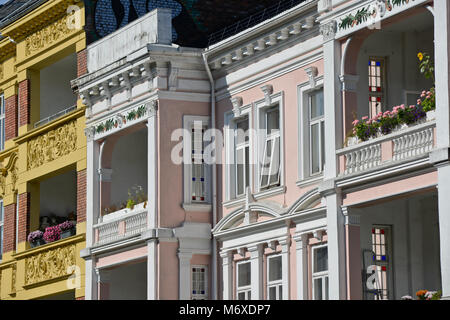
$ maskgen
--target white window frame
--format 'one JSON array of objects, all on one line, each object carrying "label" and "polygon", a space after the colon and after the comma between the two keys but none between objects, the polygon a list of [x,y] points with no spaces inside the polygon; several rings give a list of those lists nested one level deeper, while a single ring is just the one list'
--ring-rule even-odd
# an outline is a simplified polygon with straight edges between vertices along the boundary
[{"label": "white window frame", "polygon": [[[311,247],[311,276],[312,274],[311,280],[312,296],[312,300],[315,300],[315,289],[314,280],[317,279],[322,279],[322,291],[328,298],[329,300],[329,287],[327,292],[326,288],[326,282],[328,278],[328,286],[329,284],[329,264],[326,271],[318,272],[314,272],[315,254],[316,250],[328,246],[327,244],[322,244],[324,245],[315,245]],[[328,247],[327,249],[327,256],[328,254]],[[321,299],[324,300],[326,299]]]},{"label": "white window frame", "polygon": [[[310,105],[310,94],[319,90],[323,90],[323,76],[319,76],[315,78],[315,85],[313,88],[309,81],[301,84],[298,87],[298,178],[297,185],[301,186],[316,182],[322,179],[324,170],[315,174],[311,175],[311,168],[310,123],[310,113],[309,109]],[[324,107],[324,114],[325,112],[325,105]]]},{"label": "white window frame", "polygon": [[[240,299],[239,298],[239,294],[244,292],[245,296],[245,300],[251,300],[251,293],[252,289],[251,282],[251,273],[252,269],[251,267],[251,263],[249,260],[245,260],[236,263],[236,300]],[[239,266],[243,264],[248,264],[250,269],[250,284],[245,286],[239,287]]]},{"label": "white window frame", "polygon": [[[379,111],[374,113],[373,115],[370,105],[369,101],[369,111],[368,113],[370,117],[374,116],[379,112],[384,112],[386,109],[388,104],[387,91],[387,58],[383,56],[374,56],[370,55],[368,58],[368,62],[372,60],[378,61],[382,61],[381,71],[382,75],[381,76],[381,80],[382,84],[380,92],[373,92],[368,89],[368,97],[372,96],[381,98],[381,106]],[[367,69],[367,88],[370,88],[369,81],[369,72]],[[368,67],[368,64],[365,65]]]},{"label": "white window frame", "polygon": [[[285,297],[280,296],[280,290],[281,292],[281,296],[283,292],[283,273],[284,269],[283,262],[283,256],[280,254],[273,254],[275,255],[271,255],[267,256],[267,273],[266,277],[267,281],[267,299],[269,299],[270,292],[270,288],[275,287],[276,289],[276,300],[281,300]],[[280,275],[281,273],[281,278],[277,280],[273,281],[270,281],[269,277],[270,273],[270,266],[269,259],[279,258],[281,261],[281,270]]]},{"label": "white window frame", "polygon": [[233,111],[226,112],[224,115],[225,121],[224,131],[225,131],[224,137],[225,149],[225,173],[226,193],[225,198],[227,202],[234,199],[243,198],[246,194],[237,195],[236,180],[237,175],[236,152],[236,133],[237,123],[247,117],[249,130],[249,139],[248,143],[249,147],[249,185],[250,189],[253,189],[254,156],[253,154],[254,136],[251,134],[253,126],[252,111],[252,106],[250,103],[249,105],[243,106],[239,108],[239,116],[236,116]]},{"label": "white window frame", "polygon": [[[255,154],[257,155],[256,168],[256,175],[257,179],[255,181],[257,193],[268,192],[270,190],[276,190],[281,189],[284,193],[285,180],[284,161],[285,157],[284,146],[284,92],[279,92],[274,94],[270,95],[270,103],[268,106],[265,99],[256,102],[256,129],[258,134]],[[279,181],[278,185],[261,188],[261,164],[265,155],[266,141],[271,138],[275,138],[279,134],[280,154],[280,168]],[[279,129],[280,127],[279,133],[273,134],[268,137],[265,130],[266,126],[266,112],[278,106],[279,110],[279,122],[280,120]]]},{"label": "white window frame", "polygon": [[[310,158],[309,156],[309,176],[312,177],[323,174],[324,166],[317,172],[312,172],[312,143],[311,144],[312,135],[311,133],[313,125],[319,124],[319,139],[324,145],[325,141],[323,136],[322,138],[321,124],[325,125],[325,120],[324,113],[321,117],[317,117],[312,120],[310,110],[311,102],[311,98],[312,94],[318,91],[323,90],[323,88],[319,88],[309,92],[308,97],[308,104],[307,108],[308,116],[308,134],[309,142],[308,140]],[[324,164],[325,151],[322,155],[322,148],[319,148],[319,162]],[[326,146],[323,146],[323,150],[324,148]]]},{"label": "white window frame", "polygon": [[[208,266],[206,265],[192,265],[191,268],[191,299],[194,300],[207,300],[208,298],[208,274],[209,276],[208,270]],[[203,272],[204,277],[203,281],[204,285],[204,294],[197,293],[195,294],[193,293],[194,277],[194,268],[201,269],[205,269],[204,274]]]},{"label": "white window frame", "polygon": [[[192,131],[194,124],[198,121],[209,130],[210,126],[210,116],[203,116],[185,115],[183,118],[183,127],[184,131],[189,133],[190,137],[183,137],[183,156],[184,164],[183,162],[184,180],[183,184],[184,186],[184,201],[183,206],[185,210],[202,211],[207,211],[211,209],[211,194],[210,190],[211,182],[211,167],[205,163],[205,176],[204,174],[205,182],[205,201],[192,201],[192,169],[191,165],[192,135]],[[185,153],[186,150],[188,154]]]},{"label": "white window frame", "polygon": [[3,247],[4,229],[4,212],[3,199],[0,199],[0,230],[2,231],[0,234],[0,262],[2,259],[3,251]]}]

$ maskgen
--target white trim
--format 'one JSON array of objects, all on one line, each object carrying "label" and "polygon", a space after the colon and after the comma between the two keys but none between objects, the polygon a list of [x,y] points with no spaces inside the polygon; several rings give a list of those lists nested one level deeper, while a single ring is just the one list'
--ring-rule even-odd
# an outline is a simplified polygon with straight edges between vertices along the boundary
[{"label": "white trim", "polygon": [[182,205],[183,209],[187,212],[211,212],[212,208],[212,205],[210,204],[196,203],[183,203]]},{"label": "white trim", "polygon": [[[255,102],[256,114],[255,129],[257,133],[263,133],[262,129],[265,129],[265,122],[264,122],[266,111],[278,106],[279,112],[279,117],[280,155],[280,171],[279,186],[285,186],[285,174],[284,163],[285,157],[284,150],[285,152],[284,143],[284,126],[285,122],[284,115],[284,91],[279,92],[268,96],[270,99],[270,105],[267,105],[267,96],[265,99]],[[255,185],[255,189],[256,193],[263,191],[260,187],[261,168],[260,167],[261,162],[264,155],[264,151],[266,142],[266,134],[262,135],[260,134],[257,138],[255,145],[253,148],[257,161],[255,161],[256,165],[255,170],[256,172],[255,177],[259,177],[254,181]]]},{"label": "white trim", "polygon": [[[252,265],[251,260],[246,260],[240,261],[236,263],[236,271],[235,269],[236,275],[236,300],[240,299],[239,298],[239,294],[242,293],[246,296],[244,300],[248,300],[252,299],[251,293],[253,288],[252,287]],[[250,281],[249,285],[247,285],[240,287],[239,284],[239,266],[243,265],[244,264],[248,264],[250,268],[249,283]]]},{"label": "white trim", "polygon": [[[318,272],[314,272],[315,262],[315,255],[316,250],[321,249],[319,248],[327,247],[327,263],[328,261],[328,244],[324,244],[322,245],[315,245],[311,247],[311,278],[312,296],[312,300],[315,300],[315,291],[314,280],[317,279],[322,279],[322,294],[329,298],[329,288],[327,293],[326,291],[326,286],[325,284],[328,278],[329,270],[328,264],[327,266],[327,270],[325,271]],[[326,297],[325,299],[321,299],[323,300],[327,300]],[[329,281],[328,284],[329,286]]]},{"label": "white trim", "polygon": [[[211,182],[211,170],[210,166],[204,163],[204,168],[205,172],[204,179],[205,179],[204,184],[205,200],[202,202],[192,202],[192,170],[190,156],[191,158],[191,151],[192,147],[191,143],[192,136],[190,137],[183,137],[183,172],[184,200],[183,204],[186,205],[201,203],[202,204],[211,204],[211,194],[210,190]],[[183,126],[184,132],[190,131],[189,132],[190,135],[194,122],[202,122],[202,126],[207,126],[205,127],[210,128],[210,116],[183,115]]]},{"label": "white trim", "polygon": [[323,90],[324,82],[323,75],[322,75],[315,78],[315,88],[312,87],[309,81],[301,84],[297,86],[298,100],[298,176],[297,186],[302,185],[303,183],[309,184],[309,182],[318,181],[322,180],[323,171],[313,175],[310,174],[310,160],[308,156],[310,153],[309,116],[309,97],[310,93],[320,90]]},{"label": "white trim", "polygon": [[[235,188],[236,183],[235,142],[236,122],[247,116],[248,122],[249,134],[254,126],[252,104],[249,104],[224,113],[224,125],[225,165],[225,199],[224,206],[234,206],[234,200],[237,200],[246,195],[244,194],[237,196]],[[252,163],[254,163],[254,157],[253,153],[254,139],[253,134],[250,134],[248,143],[249,149],[249,185],[252,190],[253,188],[253,168]],[[228,205],[229,201],[233,204]],[[246,202],[244,198],[242,202]]]},{"label": "white trim", "polygon": [[[270,288],[275,287],[276,300],[286,300],[286,297],[284,297],[283,292],[284,291],[283,284],[284,286],[283,279],[283,272],[285,268],[283,264],[283,256],[280,254],[275,254],[271,255],[268,255],[266,261],[267,265],[266,270],[266,281],[267,285],[266,286],[267,300],[270,300]],[[280,264],[281,270],[280,275],[280,279],[274,280],[275,281],[270,281],[270,259],[280,258]],[[280,295],[280,288],[281,290],[281,298]]]}]

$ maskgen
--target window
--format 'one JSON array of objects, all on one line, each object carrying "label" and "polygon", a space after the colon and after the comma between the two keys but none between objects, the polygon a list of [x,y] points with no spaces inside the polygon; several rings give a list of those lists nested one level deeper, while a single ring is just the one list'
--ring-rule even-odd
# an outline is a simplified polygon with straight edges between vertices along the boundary
[{"label": "window", "polygon": [[249,158],[250,154],[249,149],[250,146],[249,141],[249,136],[248,132],[249,126],[248,115],[242,119],[236,121],[236,130],[234,130],[235,156],[235,162],[236,184],[235,188],[236,192],[236,196],[244,195],[249,184],[250,176]]},{"label": "window", "polygon": [[2,93],[0,96],[0,151],[3,150],[4,150],[5,138],[5,101],[4,96]]},{"label": "window", "polygon": [[268,267],[267,276],[267,296],[268,300],[282,300],[282,293],[283,289],[282,282],[282,257],[279,255],[275,256],[269,256],[267,262],[267,269]]},{"label": "window", "polygon": [[372,245],[373,261],[376,268],[376,280],[374,285],[375,293],[374,300],[385,300],[389,299],[390,292],[389,288],[390,282],[390,259],[392,247],[391,240],[391,230],[390,226],[374,226],[372,229]]},{"label": "window", "polygon": [[314,300],[328,300],[329,295],[328,294],[329,283],[328,278],[328,258],[327,245],[323,246],[316,246],[312,248],[312,292]]},{"label": "window", "polygon": [[260,188],[264,189],[280,185],[280,116],[279,107],[277,106],[264,111],[263,115],[265,130],[265,134],[264,149],[262,157],[260,173]]},{"label": "window", "polygon": [[379,112],[383,112],[386,104],[385,97],[386,82],[385,73],[385,58],[369,58],[368,65],[368,73],[369,95],[369,112],[371,117],[376,116]]},{"label": "window", "polygon": [[3,224],[4,218],[4,214],[3,199],[1,199],[0,202],[0,260],[2,260],[3,246],[3,228],[4,222]]},{"label": "window", "polygon": [[237,264],[237,300],[250,300],[251,298],[251,266],[250,262],[242,262]]},{"label": "window", "polygon": [[321,173],[323,170],[325,159],[325,137],[324,128],[325,124],[324,117],[324,102],[323,89],[312,92],[309,95],[308,111],[309,117],[309,133],[310,157],[309,161],[310,165],[309,172],[310,175]]},{"label": "window", "polygon": [[187,204],[200,205],[209,203],[209,179],[210,171],[209,167],[205,161],[204,155],[206,146],[211,142],[209,141],[205,141],[204,137],[208,126],[209,117],[195,116],[184,116],[184,127],[188,136],[183,137],[183,148],[186,152],[184,155],[184,203]]},{"label": "window", "polygon": [[192,299],[195,300],[204,300],[208,298],[207,287],[207,279],[208,275],[207,268],[206,266],[193,266],[192,269]]}]

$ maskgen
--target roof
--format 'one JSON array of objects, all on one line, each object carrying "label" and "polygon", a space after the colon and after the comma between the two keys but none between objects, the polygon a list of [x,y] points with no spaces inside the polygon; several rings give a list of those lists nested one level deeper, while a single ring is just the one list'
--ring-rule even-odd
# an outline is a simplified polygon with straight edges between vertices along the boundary
[{"label": "roof", "polygon": [[1,28],[20,18],[41,4],[48,0],[10,0],[0,6],[0,28]]}]

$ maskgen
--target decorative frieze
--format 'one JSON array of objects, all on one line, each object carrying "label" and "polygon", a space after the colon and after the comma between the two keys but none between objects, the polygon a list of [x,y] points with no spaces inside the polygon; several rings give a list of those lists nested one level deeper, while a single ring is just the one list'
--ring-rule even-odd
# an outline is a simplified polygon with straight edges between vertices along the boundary
[{"label": "decorative frieze", "polygon": [[72,121],[57,128],[39,136],[29,141],[27,151],[27,164],[28,170],[39,167],[44,164],[66,155],[76,150],[77,146],[77,130],[76,121]]},{"label": "decorative frieze", "polygon": [[36,52],[55,43],[71,33],[76,29],[69,29],[67,19],[67,17],[64,17],[59,20],[27,37],[25,41],[25,54],[27,57]]},{"label": "decorative frieze", "polygon": [[74,266],[76,264],[75,253],[75,245],[70,245],[65,247],[53,248],[46,251],[40,252],[30,257],[26,258],[25,265],[26,269],[25,274],[25,285],[29,285],[37,283],[62,277],[68,275],[67,268]]},{"label": "decorative frieze", "polygon": [[336,32],[337,28],[336,23],[335,21],[331,21],[327,23],[320,26],[320,33],[322,34],[323,38],[324,41],[328,41],[334,39]]}]

